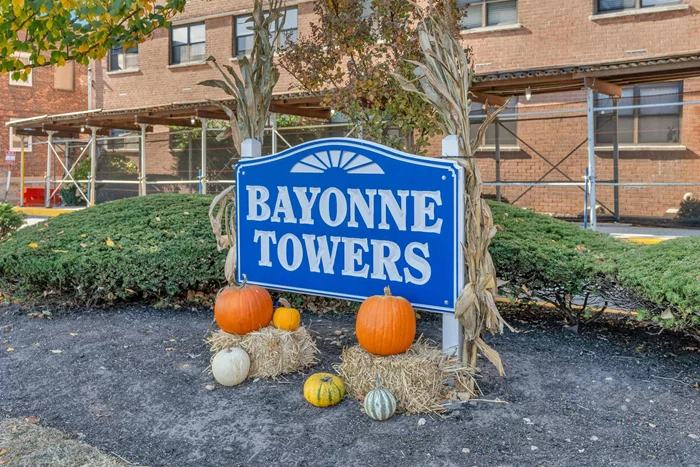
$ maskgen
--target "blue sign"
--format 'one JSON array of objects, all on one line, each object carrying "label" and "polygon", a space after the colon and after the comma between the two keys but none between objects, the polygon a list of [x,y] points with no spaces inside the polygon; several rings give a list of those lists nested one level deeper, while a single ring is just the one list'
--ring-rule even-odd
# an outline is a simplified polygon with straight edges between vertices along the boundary
[{"label": "blue sign", "polygon": [[308,142],[271,156],[241,160],[236,169],[238,282],[245,276],[248,282],[272,289],[361,301],[369,296],[382,294],[384,286],[389,285],[393,295],[406,297],[416,309],[452,313],[463,281],[463,170],[453,161],[411,155],[367,141],[345,138],[333,138]]}]

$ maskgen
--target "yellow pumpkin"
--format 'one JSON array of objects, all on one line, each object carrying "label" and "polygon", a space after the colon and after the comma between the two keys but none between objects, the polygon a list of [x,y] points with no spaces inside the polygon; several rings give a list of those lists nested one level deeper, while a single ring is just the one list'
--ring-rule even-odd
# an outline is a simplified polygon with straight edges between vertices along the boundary
[{"label": "yellow pumpkin", "polygon": [[291,307],[291,305],[285,298],[280,298],[279,301],[283,306],[278,308],[274,313],[273,318],[273,324],[275,328],[283,330],[292,331],[296,330],[299,327],[301,318],[299,311]]},{"label": "yellow pumpkin", "polygon": [[317,373],[310,376],[306,381],[304,385],[304,398],[311,404],[318,407],[327,407],[339,403],[343,398],[345,394],[345,388],[344,384],[340,378],[334,375],[327,373]]}]

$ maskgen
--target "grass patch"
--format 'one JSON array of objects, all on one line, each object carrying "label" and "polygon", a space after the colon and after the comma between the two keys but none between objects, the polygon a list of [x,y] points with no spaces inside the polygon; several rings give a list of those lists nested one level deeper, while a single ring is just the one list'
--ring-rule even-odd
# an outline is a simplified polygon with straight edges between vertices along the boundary
[{"label": "grass patch", "polygon": [[44,466],[61,467],[88,466],[117,467],[126,465],[96,448],[75,440],[70,436],[56,429],[40,426],[37,419],[3,418],[0,421],[0,464],[19,467],[33,467]]}]

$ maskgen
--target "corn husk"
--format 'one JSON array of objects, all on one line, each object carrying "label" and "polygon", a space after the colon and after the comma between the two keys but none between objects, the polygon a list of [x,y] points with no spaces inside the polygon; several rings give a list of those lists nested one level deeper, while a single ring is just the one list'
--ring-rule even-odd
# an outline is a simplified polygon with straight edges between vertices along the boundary
[{"label": "corn husk", "polygon": [[461,292],[456,303],[455,315],[464,328],[463,355],[464,366],[475,368],[479,351],[495,366],[501,375],[505,373],[498,352],[488,346],[481,337],[485,332],[500,333],[507,325],[499,313],[494,300],[498,283],[495,269],[488,249],[490,242],[496,231],[490,209],[481,197],[483,185],[479,169],[473,156],[482,141],[488,126],[507,105],[493,108],[486,105],[487,114],[474,139],[470,141],[470,128],[469,111],[471,107],[470,87],[474,76],[470,49],[465,50],[458,37],[453,34],[454,19],[450,9],[438,9],[431,5],[419,26],[419,43],[423,54],[422,61],[408,61],[415,66],[415,80],[409,81],[397,74],[393,74],[404,89],[419,94],[423,99],[432,104],[441,117],[439,121],[445,134],[458,136],[460,156],[455,159],[465,172],[465,191],[464,195],[465,213],[465,243],[463,247],[465,266],[465,286]]}]

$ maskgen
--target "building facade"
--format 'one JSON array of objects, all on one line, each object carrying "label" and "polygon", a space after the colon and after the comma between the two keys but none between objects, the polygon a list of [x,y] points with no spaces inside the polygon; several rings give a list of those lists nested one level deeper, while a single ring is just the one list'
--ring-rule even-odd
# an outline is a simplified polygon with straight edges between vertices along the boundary
[{"label": "building facade", "polygon": [[[12,169],[11,185],[8,195],[8,202],[16,203],[19,198],[19,184],[20,138],[14,134],[13,128],[4,126],[7,121],[50,114],[82,111],[87,109],[88,93],[87,67],[70,62],[63,67],[40,67],[34,68],[27,81],[14,81],[9,73],[0,77],[0,129],[0,145],[3,149],[1,163],[5,162],[5,153],[13,151],[16,155],[16,162],[14,166],[5,166],[5,169]],[[25,174],[28,187],[40,187],[46,173],[46,144],[41,144],[42,138],[27,136],[25,142],[25,151],[26,155]],[[3,171],[1,179],[4,189],[7,171]]]},{"label": "building facade", "polygon": [[[462,42],[473,49],[475,69],[478,74],[555,67],[567,67],[623,61],[641,62],[650,58],[696,52],[700,49],[700,0],[474,0],[458,0],[468,13],[462,22]],[[654,107],[620,110],[616,125],[621,157],[614,162],[611,150],[615,128],[610,112],[596,116],[596,154],[599,180],[612,180],[614,163],[619,164],[619,182],[682,183],[698,182],[698,186],[622,186],[614,193],[612,186],[597,189],[602,213],[610,212],[616,203],[622,216],[661,215],[676,207],[686,192],[700,193],[700,107],[674,103],[700,101],[700,78],[627,87],[617,105],[658,104]],[[225,97],[223,92],[196,84],[219,76],[204,59],[213,55],[218,61],[234,64],[251,44],[245,21],[252,8],[251,0],[191,0],[184,13],[175,17],[172,28],[155,31],[153,37],[132,50],[115,49],[100,63],[95,64],[95,108],[114,109]],[[500,180],[504,182],[582,182],[587,164],[586,91],[548,94],[524,88],[499,126]],[[501,187],[501,195],[515,204],[553,214],[578,215],[583,209],[583,192],[580,186],[508,186]],[[313,1],[287,1],[286,37],[291,41],[306,34],[314,20]],[[496,181],[495,145],[496,130],[490,129],[479,157],[485,180]],[[276,92],[295,92],[295,81],[283,71]],[[610,100],[601,94],[596,106],[610,106]],[[437,140],[429,155],[440,155],[440,146]],[[164,169],[170,165],[166,157],[159,163]]]}]

